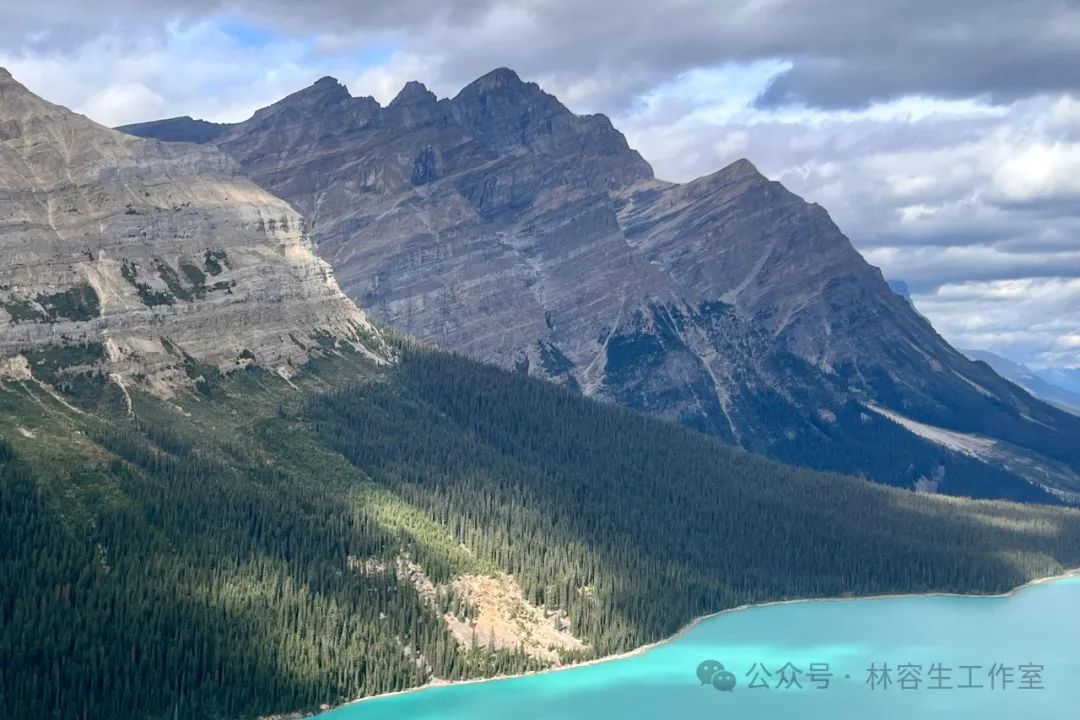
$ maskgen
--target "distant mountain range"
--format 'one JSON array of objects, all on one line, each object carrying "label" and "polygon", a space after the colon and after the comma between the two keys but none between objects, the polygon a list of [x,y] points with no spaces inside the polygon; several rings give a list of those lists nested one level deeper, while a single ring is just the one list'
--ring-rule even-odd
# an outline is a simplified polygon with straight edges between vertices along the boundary
[{"label": "distant mountain range", "polygon": [[194,119],[188,116],[184,116],[126,126],[122,129],[127,133],[146,138],[164,141],[204,143],[214,140],[232,126],[228,124],[223,124]]},{"label": "distant mountain range", "polygon": [[1038,370],[1039,375],[1048,381],[1073,393],[1080,394],[1080,368],[1043,368]]},{"label": "distant mountain range", "polygon": [[[603,115],[576,116],[552,96],[501,68],[468,85],[451,99],[441,99],[412,81],[384,108],[371,97],[354,97],[334,78],[325,78],[207,139],[206,129],[187,118],[122,128],[134,134],[211,143],[235,159],[250,178],[306,214],[318,239],[318,253],[331,264],[346,293],[379,319],[426,341],[671,420],[786,461],[855,473],[909,488],[932,477],[941,492],[1030,499],[1080,496],[1080,419],[1051,406],[953,349],[857,252],[820,206],[805,202],[743,160],[687,184],[664,183]],[[950,432],[969,440],[943,442]]]},{"label": "distant mountain range", "polygon": [[963,353],[974,360],[985,362],[1001,376],[1024,388],[1036,396],[1074,414],[1080,414],[1080,393],[1054,383],[1050,378],[1061,377],[1068,383],[1070,376],[1070,371],[1037,371],[1003,357],[987,351],[975,350],[962,350]]},{"label": "distant mountain range", "polygon": [[[986,362],[997,374],[1023,388],[1035,396],[1073,414],[1080,414],[1080,370],[1059,369],[1035,370],[988,351],[964,349],[960,351],[972,360]],[[914,311],[919,312],[912,299],[908,285],[902,280],[892,279],[887,282],[896,293],[908,301]]]}]

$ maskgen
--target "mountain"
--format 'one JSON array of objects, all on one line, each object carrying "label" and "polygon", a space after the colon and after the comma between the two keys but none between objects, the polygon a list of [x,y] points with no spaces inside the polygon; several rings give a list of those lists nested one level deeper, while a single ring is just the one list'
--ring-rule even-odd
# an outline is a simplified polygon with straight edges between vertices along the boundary
[{"label": "mountain", "polygon": [[904,299],[915,313],[921,317],[926,318],[917,310],[911,297],[910,289],[905,281],[896,279],[887,280],[888,286],[898,295]]},{"label": "mountain", "polygon": [[0,378],[25,379],[40,369],[62,384],[90,384],[87,378],[110,375],[123,387],[140,386],[164,395],[203,381],[205,367],[228,371],[256,363],[285,375],[292,374],[329,341],[360,342],[374,331],[364,314],[338,289],[328,265],[314,254],[301,215],[241,175],[234,162],[212,147],[183,146],[143,140],[99,126],[88,119],[40,99],[0,69]]},{"label": "mountain", "polygon": [[127,125],[115,129],[129,134],[146,138],[174,142],[190,142],[199,144],[209,142],[216,139],[232,125],[193,119],[189,116],[180,117]]},{"label": "mountain", "polygon": [[310,251],[301,215],[247,181],[215,148],[128,138],[37,98],[4,74],[0,90],[0,172],[4,374],[0,388],[0,704],[12,718],[180,718],[235,719],[310,712],[363,695],[400,690],[429,682],[527,671],[619,652],[669,636],[695,616],[749,603],[790,598],[931,591],[998,592],[1080,563],[1080,510],[941,498],[778,464],[710,437],[530,378],[426,347],[370,325]]},{"label": "mountain", "polygon": [[799,198],[743,160],[684,185],[661,181],[603,115],[576,116],[551,95],[500,68],[441,101],[420,83],[410,81],[386,108],[326,77],[223,132],[213,143],[236,160],[254,182],[289,201],[310,219],[319,237],[318,253],[330,263],[347,294],[381,320],[428,342],[692,427],[788,462],[860,474],[903,487],[937,487],[941,492],[1033,500],[1080,499],[1080,420],[1040,401],[952,348],[854,249],[823,208]]},{"label": "mountain", "polygon": [[911,296],[909,287],[905,281],[897,279],[891,279],[886,282],[892,290],[903,298],[910,300]]},{"label": "mountain", "polygon": [[961,350],[964,354],[974,360],[985,362],[1000,375],[1027,390],[1035,396],[1074,414],[1080,414],[1080,393],[1074,392],[1049,382],[1036,371],[988,351],[974,350]]},{"label": "mountain", "polygon": [[1038,374],[1044,379],[1071,392],[1080,394],[1080,368],[1069,368],[1042,368],[1038,370]]}]

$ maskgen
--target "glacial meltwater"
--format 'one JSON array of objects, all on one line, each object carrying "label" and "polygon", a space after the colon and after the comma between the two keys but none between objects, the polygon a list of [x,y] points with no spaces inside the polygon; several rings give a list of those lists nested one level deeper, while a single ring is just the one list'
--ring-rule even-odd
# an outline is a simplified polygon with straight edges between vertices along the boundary
[{"label": "glacial meltwater", "polygon": [[633,656],[518,678],[433,687],[353,703],[319,716],[323,720],[594,720],[607,718],[652,719],[815,720],[920,720],[927,717],[954,720],[1072,720],[1080,717],[1080,577],[1070,577],[1026,587],[1007,597],[918,596],[875,599],[813,601],[757,607],[723,614],[701,621],[676,638]]}]

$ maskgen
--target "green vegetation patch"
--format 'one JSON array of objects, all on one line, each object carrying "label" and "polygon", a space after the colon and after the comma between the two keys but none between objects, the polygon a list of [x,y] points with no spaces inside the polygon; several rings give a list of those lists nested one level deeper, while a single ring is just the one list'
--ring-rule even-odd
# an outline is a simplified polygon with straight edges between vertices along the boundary
[{"label": "green vegetation patch", "polygon": [[168,292],[154,289],[147,284],[138,280],[138,270],[135,264],[125,259],[122,263],[121,274],[136,290],[143,304],[149,307],[169,305],[175,304],[176,298]]},{"label": "green vegetation patch", "polygon": [[86,437],[84,417],[42,389],[29,384],[12,384],[0,390],[0,467],[33,467],[36,481],[58,523],[58,529],[66,535],[82,535],[95,526],[97,514],[104,508],[117,506],[125,502],[116,482],[117,475],[122,469],[111,465],[111,457]]},{"label": "green vegetation patch", "polygon": [[106,356],[104,345],[100,343],[85,343],[68,345],[53,345],[25,351],[23,354],[26,358],[35,377],[52,385],[60,385],[66,376],[99,372]]},{"label": "green vegetation patch", "polygon": [[206,274],[196,266],[187,262],[183,262],[179,265],[181,271],[187,279],[189,284],[197,290],[205,288],[206,282]]},{"label": "green vegetation patch", "polygon": [[106,355],[104,346],[100,343],[85,343],[81,344],[45,346],[23,352],[35,378],[70,396],[81,404],[94,406],[105,399],[109,388],[103,369]]},{"label": "green vegetation patch", "polygon": [[444,582],[462,574],[493,574],[498,570],[491,562],[483,562],[471,554],[459,540],[455,538],[445,525],[435,521],[428,515],[405,501],[386,488],[372,482],[364,482],[352,488],[352,500],[359,511],[370,515],[382,528],[402,541],[402,546],[425,570],[428,577],[438,582]]},{"label": "green vegetation patch", "polygon": [[206,273],[192,262],[182,261],[179,265],[179,272],[171,267],[168,263],[158,260],[153,262],[153,271],[166,286],[166,290],[156,290],[146,283],[139,281],[137,265],[125,259],[121,272],[123,276],[137,291],[143,303],[148,306],[172,305],[179,301],[191,301],[204,298],[208,293],[218,291],[231,293],[236,284],[235,280],[223,280],[207,285],[207,272],[214,276],[222,272],[222,263],[227,262],[224,251],[215,251],[206,255]]},{"label": "green vegetation patch", "polygon": [[156,271],[160,279],[164,282],[172,296],[181,300],[189,301],[205,294],[205,287],[188,288],[182,283],[178,274],[172,267],[165,263],[158,261],[155,266]]},{"label": "green vegetation patch", "polygon": [[88,285],[82,285],[62,292],[50,295],[39,295],[37,300],[46,310],[51,320],[61,318],[76,321],[86,321],[99,317],[101,313],[101,307],[99,298],[94,288]]},{"label": "green vegetation patch", "polygon": [[230,267],[227,253],[223,250],[207,250],[204,256],[204,267],[207,273],[214,276],[221,274],[223,270]]},{"label": "green vegetation patch", "polygon": [[95,290],[90,285],[81,285],[64,291],[52,294],[37,294],[33,300],[13,298],[1,304],[15,322],[29,321],[34,322],[54,322],[58,320],[88,321],[101,316],[100,300]]},{"label": "green vegetation patch", "polygon": [[17,298],[12,298],[0,303],[0,304],[11,317],[14,322],[35,322],[47,320],[47,313],[39,304],[32,300]]},{"label": "green vegetation patch", "polygon": [[579,385],[573,374],[574,365],[554,344],[542,341],[538,341],[538,347],[541,366],[549,378],[561,383],[566,387],[573,390],[580,390]]}]

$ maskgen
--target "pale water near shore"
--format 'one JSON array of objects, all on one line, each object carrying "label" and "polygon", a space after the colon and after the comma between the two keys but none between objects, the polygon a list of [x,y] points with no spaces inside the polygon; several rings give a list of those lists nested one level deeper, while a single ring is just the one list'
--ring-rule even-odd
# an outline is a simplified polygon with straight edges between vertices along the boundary
[{"label": "pale water near shore", "polygon": [[[682,718],[732,718],[738,720],[920,720],[927,717],[954,720],[1071,720],[1080,716],[1080,576],[1029,586],[1007,597],[920,596],[861,600],[816,601],[758,607],[705,619],[670,641],[625,658],[541,674],[479,683],[440,686],[354,703],[318,716],[322,720],[568,720]],[[737,682],[733,692],[723,692],[697,679],[698,666],[707,659],[721,662]],[[886,664],[891,685],[880,687],[883,672],[875,672],[878,688],[868,686],[872,666],[880,670]],[[822,676],[828,663],[828,688],[818,689],[825,677],[810,678],[812,663]],[[714,667],[705,666],[701,674],[715,676]],[[731,683],[729,676],[720,676],[717,684]],[[763,666],[772,676],[757,671]]]}]

